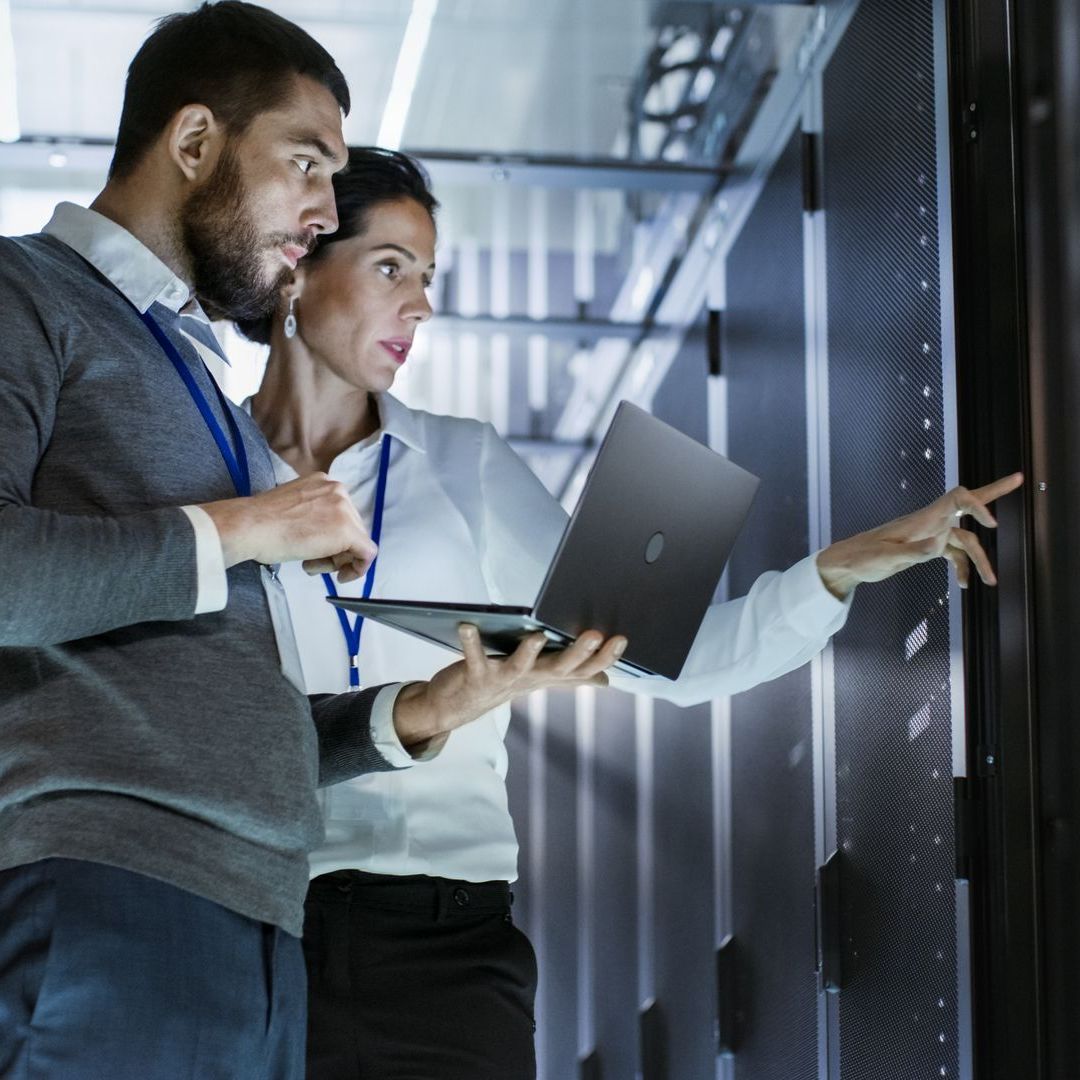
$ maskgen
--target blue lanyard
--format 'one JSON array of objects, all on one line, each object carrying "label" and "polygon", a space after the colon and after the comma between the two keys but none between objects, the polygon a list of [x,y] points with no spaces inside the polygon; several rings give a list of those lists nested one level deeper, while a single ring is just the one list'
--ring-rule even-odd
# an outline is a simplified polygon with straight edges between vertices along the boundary
[{"label": "blue lanyard", "polygon": [[226,398],[211,375],[207,372],[228,423],[232,440],[231,445],[203,392],[172,342],[151,315],[147,312],[141,316],[179,374],[213,438],[228,469],[238,496],[246,497],[252,494],[248,461],[242,437]]},{"label": "blue lanyard", "polygon": [[[334,606],[344,636],[349,658],[349,683],[352,688],[360,687],[358,661],[364,617],[358,614],[353,623],[345,610]],[[380,543],[392,437],[385,433],[382,440],[371,534],[371,538],[376,545]],[[364,580],[362,596],[366,600],[370,595],[374,584],[377,559],[371,563]],[[328,596],[337,598],[338,594],[331,574],[322,574]]]}]

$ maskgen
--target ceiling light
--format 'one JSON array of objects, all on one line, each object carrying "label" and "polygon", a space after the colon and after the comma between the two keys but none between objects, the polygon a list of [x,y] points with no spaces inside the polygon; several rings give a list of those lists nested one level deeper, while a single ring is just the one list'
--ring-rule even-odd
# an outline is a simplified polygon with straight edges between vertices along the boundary
[{"label": "ceiling light", "polygon": [[398,56],[390,92],[383,114],[377,139],[377,145],[389,149],[396,149],[400,147],[404,127],[410,108],[438,0],[414,0],[412,9]]},{"label": "ceiling light", "polygon": [[655,277],[651,267],[646,265],[641,268],[633,289],[631,297],[631,302],[635,310],[639,312],[643,312],[651,297],[655,281]]}]

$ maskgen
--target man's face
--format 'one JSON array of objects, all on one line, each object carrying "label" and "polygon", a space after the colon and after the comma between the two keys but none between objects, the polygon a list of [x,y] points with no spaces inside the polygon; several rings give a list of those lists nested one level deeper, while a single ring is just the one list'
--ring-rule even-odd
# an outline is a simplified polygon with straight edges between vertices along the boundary
[{"label": "man's face", "polygon": [[281,287],[291,276],[298,260],[311,249],[317,235],[338,228],[331,176],[345,165],[347,151],[342,137],[340,107],[331,93],[313,80],[298,75],[291,95],[277,109],[258,115],[243,134],[228,138],[212,174],[191,193],[180,214],[182,240],[190,257],[195,293],[213,317],[256,318],[273,311]]}]

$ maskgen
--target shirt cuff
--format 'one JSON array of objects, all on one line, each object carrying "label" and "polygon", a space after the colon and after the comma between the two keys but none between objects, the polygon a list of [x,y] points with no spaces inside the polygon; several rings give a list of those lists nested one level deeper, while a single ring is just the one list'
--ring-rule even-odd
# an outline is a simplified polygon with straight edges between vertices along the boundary
[{"label": "shirt cuff", "polygon": [[386,685],[377,695],[371,709],[370,720],[372,741],[375,747],[388,763],[397,768],[408,767],[420,762],[428,761],[438,756],[446,740],[444,736],[430,739],[422,751],[412,755],[403,745],[395,729],[393,714],[397,696],[405,684],[399,683]]},{"label": "shirt cuff", "polygon": [[197,570],[197,595],[194,615],[224,610],[228,599],[228,587],[223,549],[218,532],[211,517],[200,507],[191,505],[179,508],[187,515],[195,531]]},{"label": "shirt cuff", "polygon": [[838,599],[825,586],[817,566],[818,552],[798,562],[782,574],[780,584],[780,604],[785,618],[800,634],[808,639],[832,635],[846,621],[854,596],[854,590],[843,600]]}]

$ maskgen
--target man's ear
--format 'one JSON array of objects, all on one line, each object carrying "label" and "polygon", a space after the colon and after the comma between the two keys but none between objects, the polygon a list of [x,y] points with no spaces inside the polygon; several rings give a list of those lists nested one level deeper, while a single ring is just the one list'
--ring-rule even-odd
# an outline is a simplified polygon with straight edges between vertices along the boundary
[{"label": "man's ear", "polygon": [[210,175],[220,154],[224,139],[224,130],[208,106],[194,104],[183,107],[173,117],[166,131],[167,147],[170,158],[189,181],[204,179]]}]

